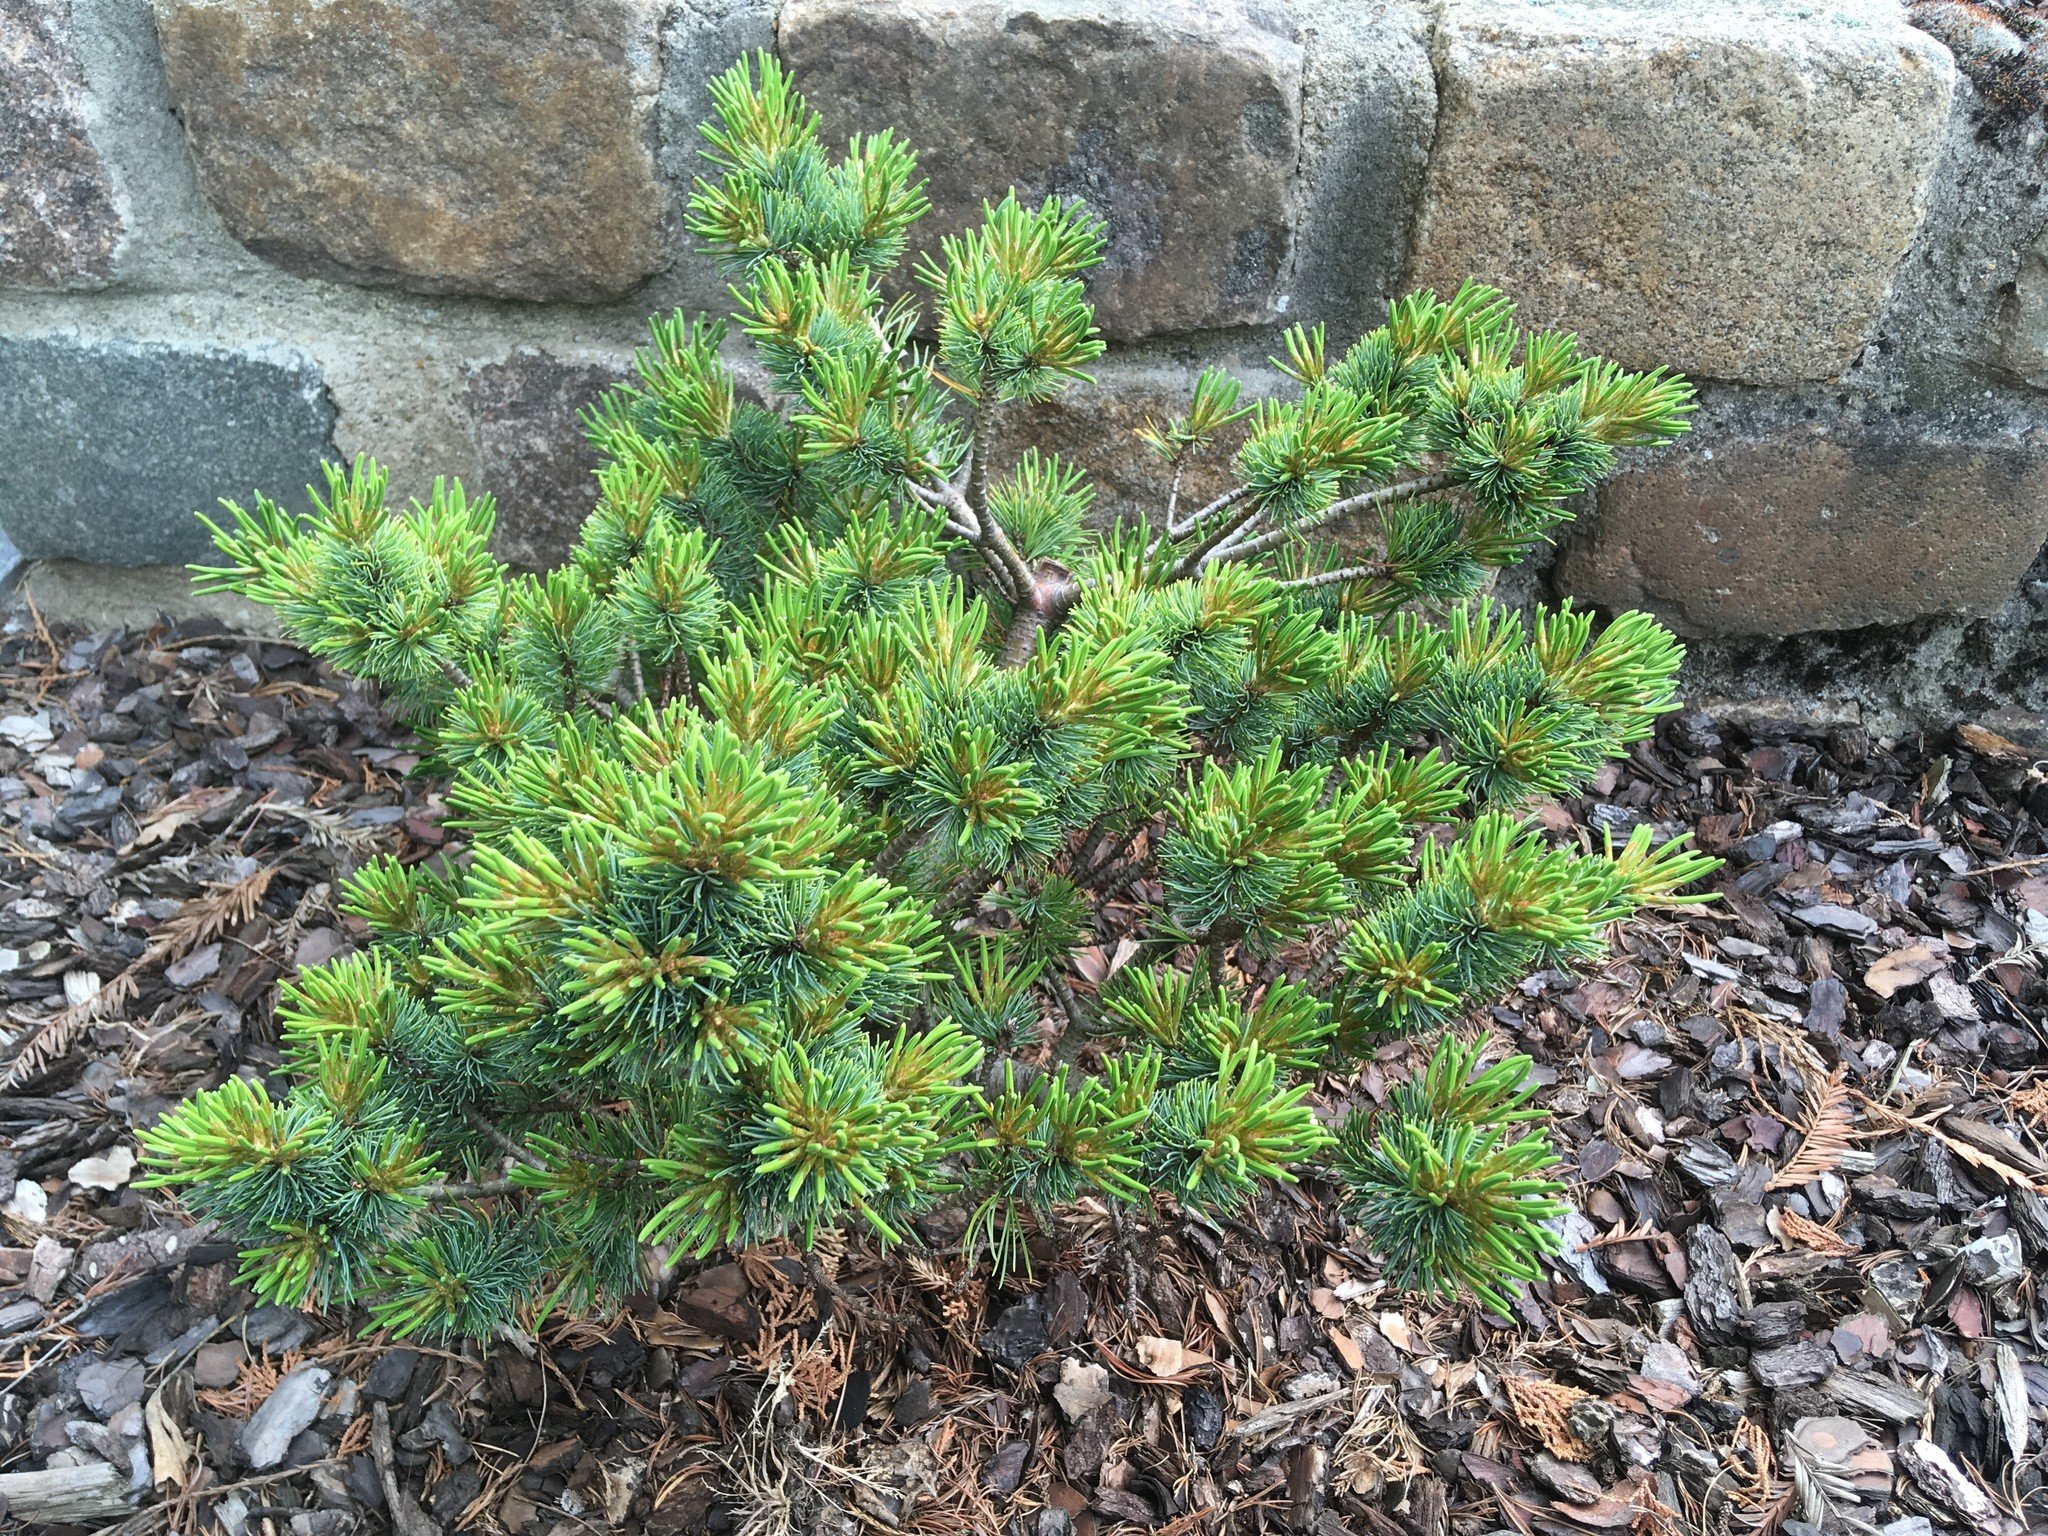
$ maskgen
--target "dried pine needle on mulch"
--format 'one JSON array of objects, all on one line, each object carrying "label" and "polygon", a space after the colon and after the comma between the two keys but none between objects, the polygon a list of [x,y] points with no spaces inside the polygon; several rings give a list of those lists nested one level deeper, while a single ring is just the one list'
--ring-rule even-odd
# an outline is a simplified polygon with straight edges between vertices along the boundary
[{"label": "dried pine needle on mulch", "polygon": [[[440,1349],[360,1337],[362,1318],[305,1316],[254,1303],[227,1245],[133,1185],[133,1132],[194,1087],[279,1066],[270,1000],[278,978],[354,944],[334,886],[371,853],[459,857],[431,785],[406,778],[414,747],[374,704],[288,647],[199,629],[56,635],[24,617],[0,641],[0,1197],[0,1490],[52,1474],[111,1501],[92,1525],[338,1535],[361,1528],[429,1529],[562,1536],[585,1532],[1272,1533],[1697,1532],[2019,1530],[2048,1523],[2048,1333],[2035,1273],[2048,1258],[2048,860],[2038,754],[2004,728],[1901,743],[1685,716],[1581,799],[1537,808],[1554,834],[1593,841],[1639,824],[1691,829],[1726,861],[1716,908],[1654,915],[1590,974],[1539,974],[1471,1025],[1535,1059],[1573,1202],[1552,1274],[1505,1319],[1393,1292],[1313,1179],[1224,1224],[1184,1219],[1165,1198],[1128,1241],[1097,1202],[1030,1236],[1031,1273],[1002,1279],[960,1254],[957,1216],[927,1222],[920,1245],[884,1255],[858,1236],[680,1266],[614,1315],[541,1321],[537,1338]],[[1319,1088],[1328,1112],[1383,1095],[1414,1059],[1402,1042]]]}]

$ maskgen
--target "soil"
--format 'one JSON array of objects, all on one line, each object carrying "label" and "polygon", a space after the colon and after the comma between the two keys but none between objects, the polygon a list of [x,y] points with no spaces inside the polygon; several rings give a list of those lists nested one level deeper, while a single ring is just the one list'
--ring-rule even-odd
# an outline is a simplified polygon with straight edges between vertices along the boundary
[{"label": "soil", "polygon": [[[2047,1526],[2048,1352],[2036,1267],[2048,1262],[2048,837],[2048,739],[1976,728],[1902,741],[1687,713],[1580,797],[1536,808],[1556,836],[1593,845],[1647,820],[1724,857],[1714,905],[1657,912],[1625,929],[1602,967],[1534,976],[1469,1025],[1534,1058],[1572,1203],[1553,1277],[1526,1290],[1510,1319],[1389,1290],[1316,1180],[1276,1188],[1236,1220],[1203,1222],[1162,1199],[1126,1238],[1109,1210],[1085,1202],[1031,1239],[1032,1272],[1000,1279],[959,1259],[957,1219],[934,1218],[919,1245],[885,1255],[842,1238],[807,1257],[776,1245],[680,1267],[611,1316],[545,1322],[537,1336],[446,1349],[389,1342],[353,1315],[309,1316],[253,1302],[229,1243],[136,1182],[134,1130],[225,1074],[275,1072],[274,983],[358,942],[335,906],[336,882],[371,853],[460,857],[409,737],[365,695],[291,647],[192,626],[113,634],[53,633],[24,608],[0,637],[0,1483],[7,1528],[254,1533],[629,1532],[1340,1533],[2014,1532]],[[1419,1050],[1400,1041],[1317,1090],[1327,1108],[1384,1096]],[[1121,912],[1111,907],[1073,985],[1113,962]]]}]

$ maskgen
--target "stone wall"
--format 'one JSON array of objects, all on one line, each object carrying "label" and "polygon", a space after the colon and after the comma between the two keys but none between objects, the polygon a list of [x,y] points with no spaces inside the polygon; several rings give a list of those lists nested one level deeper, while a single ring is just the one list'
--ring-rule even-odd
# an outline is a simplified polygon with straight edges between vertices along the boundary
[{"label": "stone wall", "polygon": [[1156,505],[1164,486],[1131,430],[1214,361],[1268,386],[1279,327],[1320,318],[1345,340],[1406,287],[1482,277],[1630,366],[1674,365],[1703,387],[1698,429],[1667,452],[1630,457],[1558,551],[1547,585],[1601,604],[1649,606],[1694,640],[1698,678],[1722,692],[1820,695],[1886,726],[1999,704],[2048,711],[2048,587],[2030,566],[2048,536],[2048,221],[2039,102],[1921,27],[1898,0],[503,0],[0,0],[0,525],[69,606],[182,602],[172,567],[205,552],[191,511],[260,488],[291,503],[321,456],[376,454],[407,493],[446,473],[499,495],[504,555],[527,565],[556,559],[593,497],[576,411],[624,371],[650,311],[723,307],[723,284],[680,229],[708,76],[759,46],[790,60],[834,135],[892,126],[922,149],[939,234],[1000,188],[1083,196],[1110,220],[1109,257],[1091,284],[1110,350],[1088,388],[1005,422],[1005,441],[1045,441],[1095,468],[1107,510]]}]

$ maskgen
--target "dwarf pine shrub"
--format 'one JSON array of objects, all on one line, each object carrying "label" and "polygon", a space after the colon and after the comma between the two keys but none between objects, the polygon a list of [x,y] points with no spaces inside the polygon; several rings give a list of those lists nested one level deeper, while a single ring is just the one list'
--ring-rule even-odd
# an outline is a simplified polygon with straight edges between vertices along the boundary
[{"label": "dwarf pine shrub", "polygon": [[[179,1107],[145,1138],[155,1177],[247,1240],[247,1277],[284,1303],[357,1301],[397,1332],[478,1334],[636,1289],[663,1258],[856,1223],[886,1242],[915,1241],[918,1213],[955,1202],[972,1245],[1012,1262],[1030,1225],[1084,1195],[1223,1213],[1307,1166],[1329,1179],[1395,1282],[1467,1290],[1497,1306],[1553,1243],[1553,1154],[1529,1125],[1527,1060],[1480,1065],[1448,1026],[1527,971],[1593,955],[1607,926],[1696,879],[1710,862],[1639,829],[1619,851],[1554,846],[1522,813],[1531,796],[1571,793],[1671,707],[1679,646],[1639,613],[1602,628],[1568,605],[1525,621],[1485,596],[1490,573],[1530,552],[1626,448],[1675,438],[1693,405],[1685,383],[1585,356],[1569,334],[1523,330],[1492,288],[1402,297],[1379,327],[1334,352],[1320,327],[1286,334],[1289,397],[1248,402],[1227,372],[1203,372],[1182,414],[1145,432],[1172,475],[1234,442],[1234,489],[1100,530],[1082,467],[1036,451],[997,461],[998,418],[1082,381],[1101,348],[1081,278],[1103,255],[1103,227],[1078,204],[1005,197],[915,267],[930,309],[882,290],[925,206],[912,152],[883,132],[829,156],[792,82],[767,55],[722,76],[689,223],[733,277],[737,325],[772,389],[760,400],[738,386],[721,321],[658,317],[637,376],[589,413],[599,496],[567,565],[514,575],[489,554],[493,503],[450,484],[399,512],[378,466],[330,467],[310,517],[232,505],[207,582],[273,606],[296,641],[380,689],[416,725],[470,851],[445,868],[376,860],[346,890],[370,947],[301,974],[281,995],[288,1094],[237,1077]],[[1400,1031],[1442,1037],[1426,1070],[1331,1131],[1309,1101],[1318,1074]],[[1077,952],[1128,935],[1138,952],[1097,987],[1083,982]]]}]

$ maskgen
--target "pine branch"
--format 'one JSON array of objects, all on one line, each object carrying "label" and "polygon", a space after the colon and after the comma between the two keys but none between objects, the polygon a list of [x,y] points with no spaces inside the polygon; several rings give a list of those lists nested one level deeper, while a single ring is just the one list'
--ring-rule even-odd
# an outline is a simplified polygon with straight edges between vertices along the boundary
[{"label": "pine branch", "polygon": [[991,522],[988,495],[988,462],[993,450],[994,415],[993,404],[987,399],[984,385],[984,397],[976,402],[973,414],[971,456],[965,499],[975,514],[985,525]]},{"label": "pine branch", "polygon": [[1194,531],[1208,518],[1232,507],[1249,493],[1249,486],[1241,485],[1223,493],[1190,515],[1187,519],[1177,524],[1172,520],[1170,508],[1167,522],[1166,537],[1176,541]]},{"label": "pine branch", "polygon": [[1267,532],[1225,551],[1212,551],[1207,562],[1242,560],[1252,558],[1292,537],[1312,531],[1333,521],[1404,499],[1432,496],[1454,488],[1460,483],[1455,475],[1447,471],[1409,481],[1382,487],[1334,502],[1319,512]]},{"label": "pine branch", "polygon": [[545,1169],[546,1165],[544,1161],[521,1146],[502,1130],[475,1111],[464,1109],[459,1112],[461,1120],[475,1132],[484,1137],[515,1161],[533,1169]]},{"label": "pine branch", "polygon": [[1064,975],[1049,969],[1042,979],[1058,1006],[1065,1021],[1063,1030],[1047,1063],[1047,1072],[1064,1071],[1073,1065],[1093,1035],[1085,1009]]},{"label": "pine branch", "polygon": [[1000,647],[1000,664],[1008,669],[1020,666],[1030,659],[1041,631],[1056,631],[1065,621],[1081,597],[1082,589],[1066,568],[1055,561],[1040,561],[1037,572],[1028,576],[1024,593],[1014,608]]},{"label": "pine branch", "polygon": [[475,1182],[442,1182],[415,1186],[407,1193],[430,1204],[502,1196],[518,1191],[520,1186],[509,1177]]},{"label": "pine branch", "polygon": [[1174,567],[1173,576],[1175,580],[1184,580],[1196,574],[1215,554],[1219,548],[1246,530],[1259,515],[1262,509],[1257,503],[1251,503],[1241,511],[1220,521],[1204,538],[1185,553]]},{"label": "pine branch", "polygon": [[927,828],[920,824],[913,824],[900,829],[877,855],[872,866],[877,874],[888,876],[925,837]]},{"label": "pine branch", "polygon": [[1387,561],[1374,560],[1311,575],[1282,581],[1277,584],[1283,590],[1312,590],[1331,585],[1384,576],[1394,569]]}]

